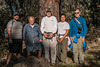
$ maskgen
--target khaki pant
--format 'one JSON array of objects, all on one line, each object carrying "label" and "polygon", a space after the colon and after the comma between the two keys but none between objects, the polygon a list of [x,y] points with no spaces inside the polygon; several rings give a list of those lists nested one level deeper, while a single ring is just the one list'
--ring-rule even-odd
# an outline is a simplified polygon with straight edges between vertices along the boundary
[{"label": "khaki pant", "polygon": [[[84,55],[83,50],[82,37],[79,38],[77,43],[73,43],[73,50],[74,58],[74,62],[78,64],[78,63],[82,63],[80,64],[84,63]],[[74,36],[73,39],[75,38]],[[78,58],[79,58],[79,59],[78,60]]]},{"label": "khaki pant", "polygon": [[[67,50],[68,42],[68,38],[66,38],[59,44],[58,42],[57,47],[57,56],[62,62],[66,62],[67,56]],[[59,57],[58,45],[61,45],[61,57]]]},{"label": "khaki pant", "polygon": [[44,36],[43,38],[43,42],[45,49],[45,57],[48,61],[49,63],[51,60],[51,63],[55,63],[56,57],[56,48],[57,42],[56,37],[54,37],[51,39],[46,39]]}]

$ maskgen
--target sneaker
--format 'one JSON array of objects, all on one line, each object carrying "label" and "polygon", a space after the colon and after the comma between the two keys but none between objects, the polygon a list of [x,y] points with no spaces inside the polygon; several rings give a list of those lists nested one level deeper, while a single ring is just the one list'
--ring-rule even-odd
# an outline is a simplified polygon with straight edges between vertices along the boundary
[{"label": "sneaker", "polygon": [[54,63],[49,64],[52,66],[53,66],[56,64]]}]

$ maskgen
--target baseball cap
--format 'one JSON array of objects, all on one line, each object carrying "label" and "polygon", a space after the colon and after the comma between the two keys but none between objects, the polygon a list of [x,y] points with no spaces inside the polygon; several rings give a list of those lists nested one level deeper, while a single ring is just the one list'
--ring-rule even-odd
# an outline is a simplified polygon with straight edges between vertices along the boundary
[{"label": "baseball cap", "polygon": [[19,17],[19,13],[18,12],[14,12],[13,15],[14,16],[18,15]]},{"label": "baseball cap", "polygon": [[48,8],[47,7],[46,12],[51,12],[51,10],[52,9]]}]

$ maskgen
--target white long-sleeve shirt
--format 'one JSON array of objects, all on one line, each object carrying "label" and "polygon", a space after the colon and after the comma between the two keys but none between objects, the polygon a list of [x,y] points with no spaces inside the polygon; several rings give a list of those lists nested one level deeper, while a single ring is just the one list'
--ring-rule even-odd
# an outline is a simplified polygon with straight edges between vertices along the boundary
[{"label": "white long-sleeve shirt", "polygon": [[56,17],[53,16],[49,17],[45,16],[45,18],[44,16],[41,22],[41,31],[42,33],[46,32],[50,32],[55,33],[57,32],[57,21]]}]

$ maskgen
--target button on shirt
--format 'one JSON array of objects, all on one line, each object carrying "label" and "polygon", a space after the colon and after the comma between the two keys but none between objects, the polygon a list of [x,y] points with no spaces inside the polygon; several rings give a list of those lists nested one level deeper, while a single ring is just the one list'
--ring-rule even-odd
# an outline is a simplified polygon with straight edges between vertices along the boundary
[{"label": "button on shirt", "polygon": [[[61,34],[65,34],[67,29],[70,29],[70,27],[68,23],[66,22],[62,22],[64,23],[59,22],[58,25],[58,30],[57,34]],[[60,38],[64,37],[61,35]],[[68,36],[65,37],[68,38]]]},{"label": "button on shirt", "polygon": [[41,31],[42,33],[47,32],[49,32],[56,33],[57,29],[57,21],[56,17],[53,16],[49,17],[46,16],[45,18],[44,16],[41,22]]}]

